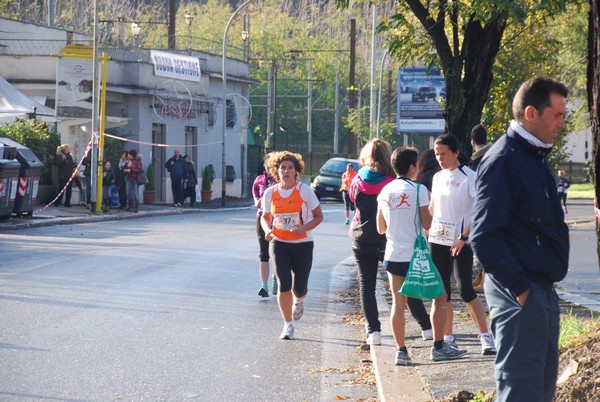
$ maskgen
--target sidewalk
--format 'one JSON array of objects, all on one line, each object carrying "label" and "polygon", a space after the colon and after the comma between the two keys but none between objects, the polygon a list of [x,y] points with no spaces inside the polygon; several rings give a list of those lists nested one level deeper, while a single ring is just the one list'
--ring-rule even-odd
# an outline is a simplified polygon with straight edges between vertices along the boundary
[{"label": "sidewalk", "polygon": [[[384,271],[382,269],[378,286],[378,298],[379,316],[382,326],[382,346],[371,347],[371,355],[374,365],[380,402],[421,402],[446,400],[452,394],[456,395],[456,391],[467,391],[477,395],[480,391],[489,392],[495,388],[493,369],[494,356],[481,356],[480,343],[477,336],[478,332],[466,309],[466,305],[454,296],[453,300],[454,318],[454,332],[459,348],[469,351],[464,358],[446,362],[432,362],[428,356],[433,341],[422,341],[420,327],[406,309],[406,342],[412,362],[410,366],[396,366],[394,362],[396,347],[392,335],[389,319],[391,300]],[[570,200],[569,205],[589,205],[591,210],[577,214],[567,215],[566,222],[570,226],[594,222],[592,200]],[[484,294],[479,294],[486,311],[488,311]],[[430,302],[425,302],[427,310],[430,311]],[[559,296],[564,297],[559,291]]]},{"label": "sidewalk", "polygon": [[[171,204],[144,204],[140,205],[138,214],[116,208],[107,213],[100,211],[93,213],[87,208],[82,205],[74,205],[71,207],[57,206],[59,207],[52,206],[45,208],[38,206],[39,213],[35,213],[32,217],[14,217],[0,219],[0,232],[4,231],[46,226],[104,221],[139,218],[155,216],[207,212],[213,212],[222,210],[221,202],[220,198],[205,204],[196,202],[194,207],[189,207],[189,203],[182,207],[175,207]],[[242,208],[249,207],[253,205],[252,199],[248,198],[227,198],[225,209]]]}]

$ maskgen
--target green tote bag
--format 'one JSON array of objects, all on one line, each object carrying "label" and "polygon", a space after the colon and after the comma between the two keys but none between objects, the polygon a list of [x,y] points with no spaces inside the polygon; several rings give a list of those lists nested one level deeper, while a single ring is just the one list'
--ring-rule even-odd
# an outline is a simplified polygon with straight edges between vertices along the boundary
[{"label": "green tote bag", "polygon": [[399,292],[408,297],[423,299],[434,299],[445,292],[441,278],[431,258],[427,242],[422,233],[422,226],[420,214],[419,193],[420,184],[417,184],[417,200],[418,234],[414,244],[414,250],[405,280]]}]

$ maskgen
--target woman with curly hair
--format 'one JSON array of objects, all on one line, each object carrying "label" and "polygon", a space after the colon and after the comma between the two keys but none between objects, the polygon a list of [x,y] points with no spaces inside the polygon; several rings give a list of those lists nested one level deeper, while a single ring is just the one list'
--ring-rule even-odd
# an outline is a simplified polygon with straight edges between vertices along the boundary
[{"label": "woman with curly hair", "polygon": [[314,243],[311,231],[323,221],[323,216],[318,199],[311,187],[298,180],[304,169],[304,163],[301,155],[287,151],[272,152],[267,163],[267,169],[270,175],[278,178],[278,183],[266,189],[263,195],[261,224],[265,233],[265,239],[270,242],[269,252],[279,284],[277,296],[279,308],[284,321],[284,327],[279,339],[294,340],[294,321],[301,319],[304,309],[303,303],[308,291],[308,281],[312,263]]}]

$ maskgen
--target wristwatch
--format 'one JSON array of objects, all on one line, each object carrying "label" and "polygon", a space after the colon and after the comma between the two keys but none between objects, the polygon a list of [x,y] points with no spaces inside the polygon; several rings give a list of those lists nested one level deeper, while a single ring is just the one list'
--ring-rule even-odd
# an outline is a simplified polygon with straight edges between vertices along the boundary
[{"label": "wristwatch", "polygon": [[459,240],[467,241],[468,240],[468,236],[465,236],[465,235],[461,233],[459,237]]}]

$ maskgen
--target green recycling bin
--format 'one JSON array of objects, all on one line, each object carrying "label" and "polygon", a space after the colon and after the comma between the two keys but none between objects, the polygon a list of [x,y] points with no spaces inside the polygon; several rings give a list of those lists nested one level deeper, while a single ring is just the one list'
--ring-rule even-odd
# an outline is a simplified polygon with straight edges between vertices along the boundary
[{"label": "green recycling bin", "polygon": [[0,138],[0,144],[7,148],[14,148],[16,152],[14,156],[20,165],[16,190],[16,196],[12,212],[18,216],[29,215],[31,216],[38,202],[38,197],[41,174],[41,170],[44,165],[42,161],[28,148],[21,144],[9,138]]},{"label": "green recycling bin", "polygon": [[0,146],[0,219],[7,218],[11,216],[13,210],[17,192],[17,188],[19,177],[20,163],[15,159],[16,149],[13,147]]}]

